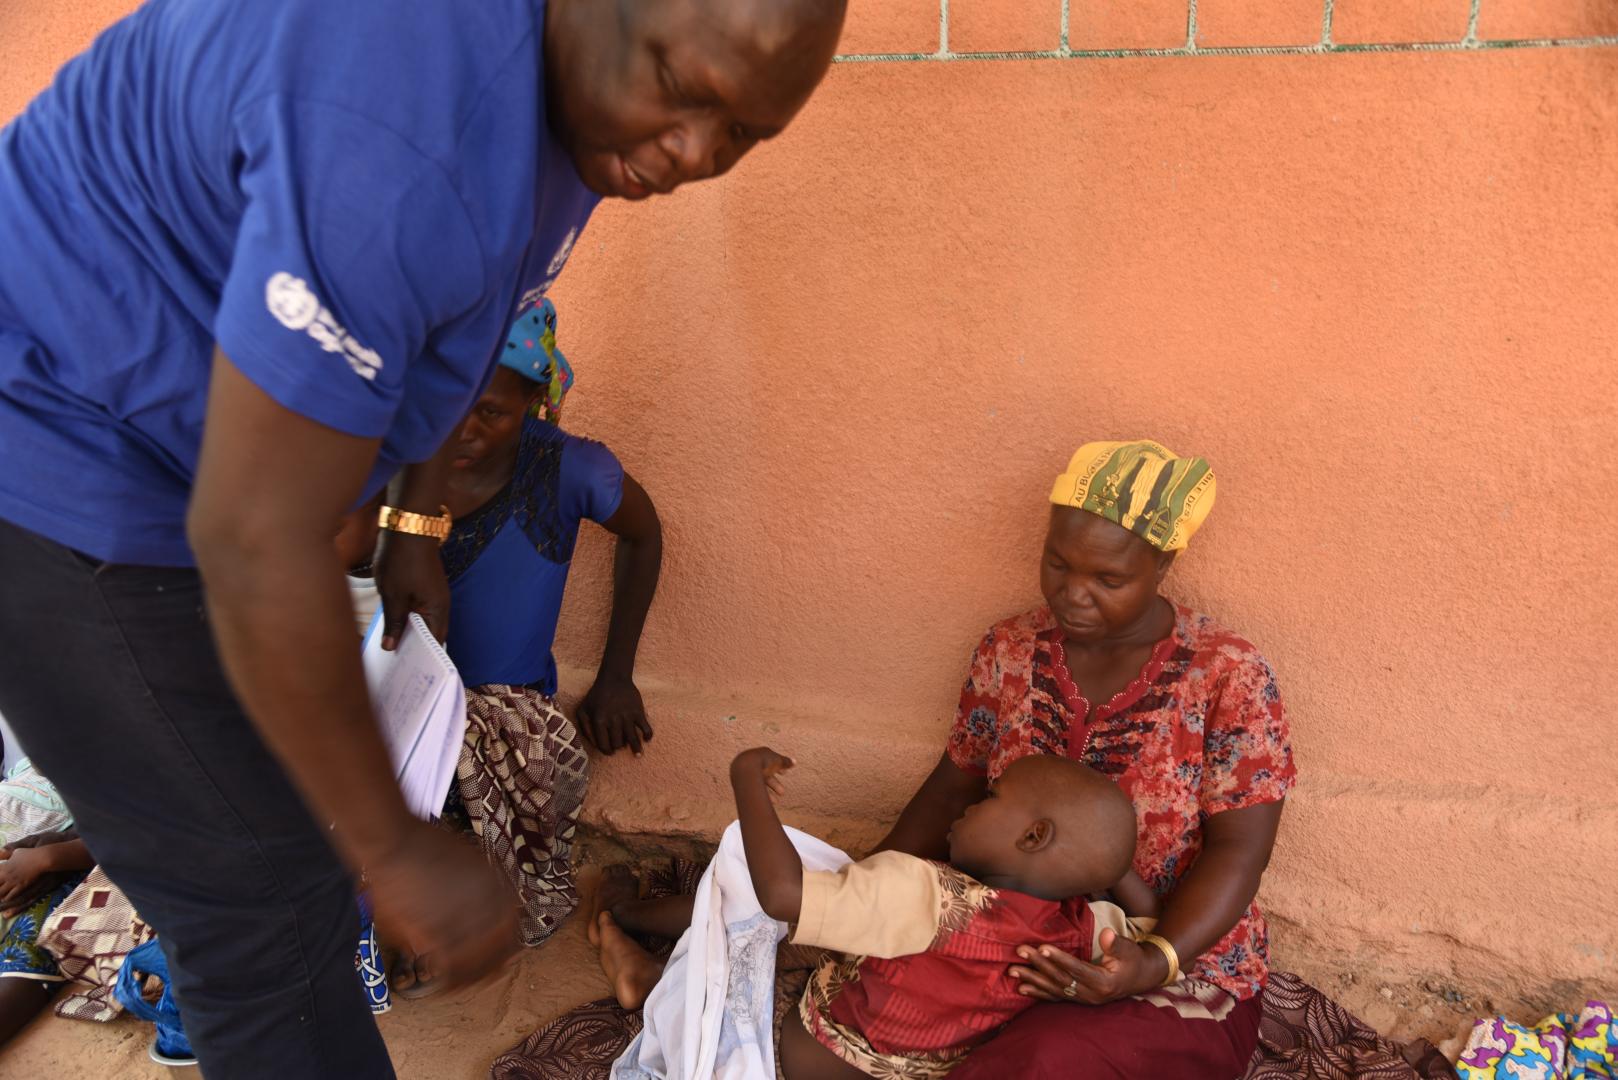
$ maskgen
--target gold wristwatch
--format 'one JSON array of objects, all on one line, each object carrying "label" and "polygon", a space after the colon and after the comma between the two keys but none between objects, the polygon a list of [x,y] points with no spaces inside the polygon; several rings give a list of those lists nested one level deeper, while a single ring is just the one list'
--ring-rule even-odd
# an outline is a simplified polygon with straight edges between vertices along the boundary
[{"label": "gold wristwatch", "polygon": [[378,511],[378,524],[380,528],[403,533],[435,538],[441,546],[449,536],[453,521],[447,506],[441,506],[441,514],[437,516],[422,514],[384,505]]}]

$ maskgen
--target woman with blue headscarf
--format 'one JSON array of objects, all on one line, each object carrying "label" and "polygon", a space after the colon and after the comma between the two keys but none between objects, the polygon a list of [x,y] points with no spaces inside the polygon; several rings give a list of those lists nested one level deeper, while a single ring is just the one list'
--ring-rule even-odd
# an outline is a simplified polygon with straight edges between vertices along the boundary
[{"label": "woman with blue headscarf", "polygon": [[[626,746],[637,755],[653,733],[632,676],[637,648],[659,575],[662,548],[660,523],[652,500],[605,445],[562,431],[556,422],[575,376],[555,341],[556,309],[546,300],[520,314],[509,333],[495,377],[463,421],[453,453],[448,509],[454,524],[440,550],[451,589],[450,627],[445,645],[468,689],[468,730],[457,772],[457,791],[491,861],[507,872],[523,901],[523,941],[534,946],[551,934],[577,903],[569,857],[574,829],[586,787],[587,757],[577,729],[553,702],[558,677],[552,647],[579,524],[593,520],[617,536],[612,610],[606,644],[595,681],[576,709],[580,728],[599,752],[610,754]],[[419,996],[434,986],[429,961],[404,956],[395,971],[394,988],[405,996]]]}]

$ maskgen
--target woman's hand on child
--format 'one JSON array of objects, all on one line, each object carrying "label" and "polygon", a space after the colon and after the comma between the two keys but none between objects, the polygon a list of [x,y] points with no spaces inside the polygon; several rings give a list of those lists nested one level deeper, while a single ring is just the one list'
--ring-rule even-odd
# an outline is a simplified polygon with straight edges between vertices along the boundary
[{"label": "woman's hand on child", "polygon": [[579,728],[600,753],[610,755],[624,747],[630,748],[635,756],[642,756],[642,742],[652,740],[653,730],[647,718],[641,694],[631,679],[599,676],[596,681],[580,701],[576,713]]},{"label": "woman's hand on child", "polygon": [[1019,992],[1039,1000],[1099,1005],[1149,991],[1160,986],[1168,974],[1168,963],[1162,952],[1155,948],[1146,948],[1105,928],[1100,937],[1101,955],[1095,963],[1086,962],[1052,946],[1024,946],[1017,951],[1026,964],[1012,966],[1008,972],[1020,982]]},{"label": "woman's hand on child", "polygon": [[794,760],[767,747],[758,747],[740,753],[733,761],[731,768],[731,776],[733,784],[756,777],[762,779],[773,797],[779,798],[785,794],[784,783],[780,776],[795,765]]},{"label": "woman's hand on child", "polygon": [[53,869],[47,853],[38,847],[0,848],[0,908],[9,914],[37,898],[42,890],[35,888]]}]

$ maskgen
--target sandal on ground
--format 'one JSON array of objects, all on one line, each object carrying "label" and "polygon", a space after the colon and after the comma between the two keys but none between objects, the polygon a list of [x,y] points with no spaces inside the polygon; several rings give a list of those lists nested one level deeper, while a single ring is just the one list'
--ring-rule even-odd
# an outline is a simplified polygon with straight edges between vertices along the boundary
[{"label": "sandal on ground", "polygon": [[148,1049],[148,1057],[154,1062],[163,1066],[176,1068],[196,1066],[198,1062],[194,1055],[182,1056],[177,1053],[166,1052],[162,1047],[162,1039],[161,1035],[153,1040]]}]

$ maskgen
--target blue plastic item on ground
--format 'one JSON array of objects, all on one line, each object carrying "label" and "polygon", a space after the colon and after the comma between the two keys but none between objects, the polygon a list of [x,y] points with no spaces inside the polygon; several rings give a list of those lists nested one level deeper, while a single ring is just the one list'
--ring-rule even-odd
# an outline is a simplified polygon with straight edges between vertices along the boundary
[{"label": "blue plastic item on ground", "polygon": [[[131,951],[121,965],[114,991],[116,998],[131,1015],[153,1023],[156,1029],[156,1038],[150,1050],[151,1059],[163,1065],[179,1066],[196,1064],[195,1055],[182,1027],[180,1013],[170,988],[165,957],[160,948],[158,940],[154,938]],[[162,991],[155,1005],[143,997],[142,986],[147,976],[155,976],[163,982]]]}]

